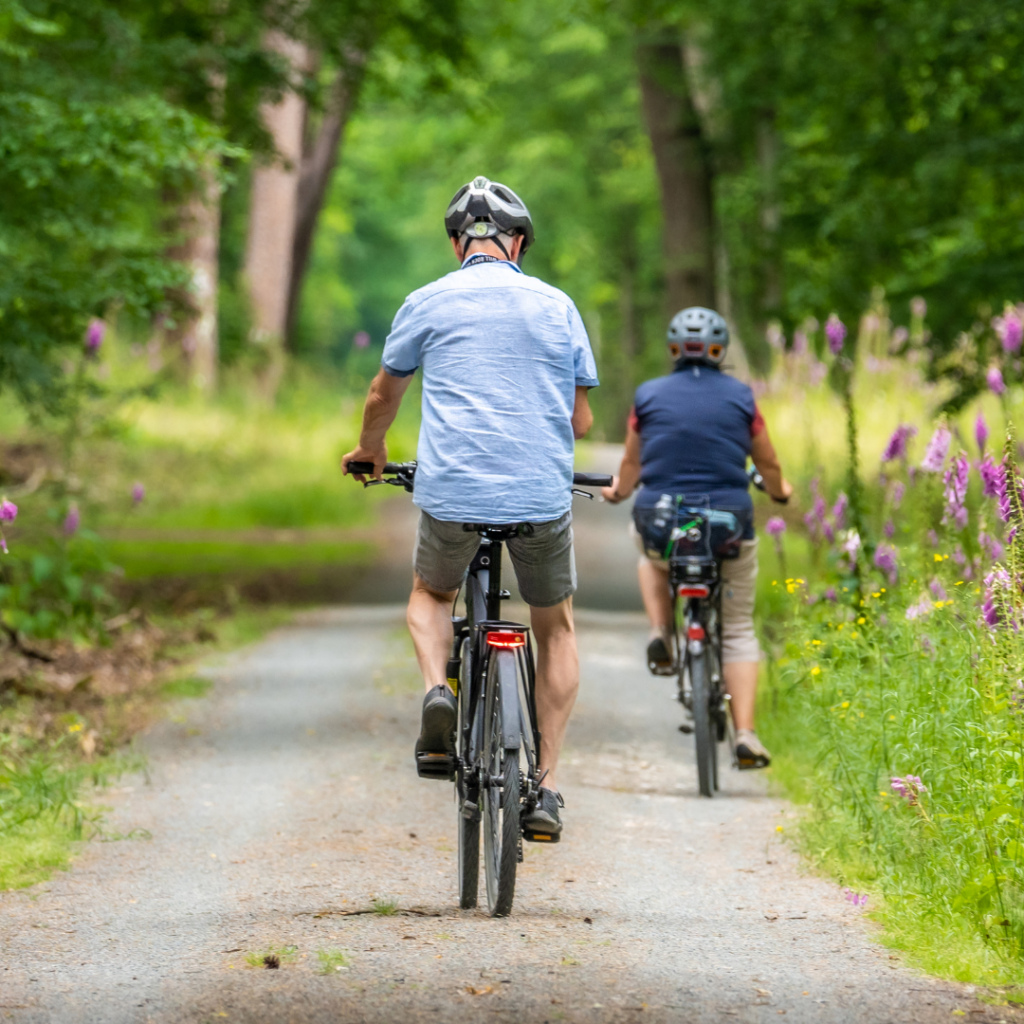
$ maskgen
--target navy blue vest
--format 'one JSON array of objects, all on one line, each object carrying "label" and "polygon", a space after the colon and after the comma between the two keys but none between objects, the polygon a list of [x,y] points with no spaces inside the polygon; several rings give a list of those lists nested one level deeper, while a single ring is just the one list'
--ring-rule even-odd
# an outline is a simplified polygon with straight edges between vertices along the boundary
[{"label": "navy blue vest", "polygon": [[642,383],[636,390],[633,425],[641,437],[641,488],[635,501],[638,508],[652,507],[662,494],[683,495],[693,499],[708,495],[712,507],[736,512],[748,527],[744,534],[752,537],[752,507],[745,464],[751,449],[752,428],[757,412],[752,389],[735,378],[710,367],[689,365],[668,375]]}]

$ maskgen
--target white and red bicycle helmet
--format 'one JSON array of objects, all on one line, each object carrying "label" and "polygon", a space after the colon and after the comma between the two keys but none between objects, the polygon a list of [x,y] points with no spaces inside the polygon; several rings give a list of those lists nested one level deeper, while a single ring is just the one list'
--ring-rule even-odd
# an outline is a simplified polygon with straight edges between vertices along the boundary
[{"label": "white and red bicycle helmet", "polygon": [[730,338],[728,326],[724,318],[713,310],[703,307],[688,307],[675,315],[670,324],[667,335],[668,344],[676,363],[701,363],[718,368],[724,359]]}]

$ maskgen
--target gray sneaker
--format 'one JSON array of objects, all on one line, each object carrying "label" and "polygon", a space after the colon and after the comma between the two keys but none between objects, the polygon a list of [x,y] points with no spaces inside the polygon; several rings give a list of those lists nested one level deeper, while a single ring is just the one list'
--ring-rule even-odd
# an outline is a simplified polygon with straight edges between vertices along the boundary
[{"label": "gray sneaker", "polygon": [[441,683],[426,694],[423,702],[421,732],[415,746],[415,756],[418,774],[422,777],[448,779],[452,778],[455,768],[457,705],[456,696],[447,685]]},{"label": "gray sneaker", "polygon": [[564,807],[564,801],[560,793],[545,787],[540,787],[538,800],[534,809],[525,819],[522,824],[523,836],[527,841],[552,843],[560,841],[560,835],[563,828],[558,808]]}]

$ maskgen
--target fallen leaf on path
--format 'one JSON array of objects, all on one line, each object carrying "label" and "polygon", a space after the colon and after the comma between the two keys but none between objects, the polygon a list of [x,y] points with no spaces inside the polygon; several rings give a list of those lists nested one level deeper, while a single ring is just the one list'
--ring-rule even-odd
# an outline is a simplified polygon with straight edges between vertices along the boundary
[{"label": "fallen leaf on path", "polygon": [[487,995],[492,994],[494,990],[492,986],[489,985],[481,988],[476,988],[472,986],[466,986],[465,990],[468,994],[476,996]]},{"label": "fallen leaf on path", "polygon": [[775,921],[779,917],[778,913],[772,912],[765,912],[764,915],[765,919],[769,921]]}]

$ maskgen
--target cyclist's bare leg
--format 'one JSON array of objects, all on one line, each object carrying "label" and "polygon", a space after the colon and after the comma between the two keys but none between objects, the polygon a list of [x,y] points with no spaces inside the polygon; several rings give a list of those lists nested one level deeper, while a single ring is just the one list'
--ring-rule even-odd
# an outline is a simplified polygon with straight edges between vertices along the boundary
[{"label": "cyclist's bare leg", "polygon": [[579,688],[579,665],[572,611],[572,598],[568,599],[554,606],[545,608],[531,607],[531,624],[537,645],[536,703],[539,729],[541,734],[540,772],[548,771],[542,786],[557,790],[556,773],[559,755],[568,722]]},{"label": "cyclist's bare leg", "polygon": [[457,591],[444,593],[433,590],[415,573],[414,581],[407,612],[407,621],[427,692],[439,685],[447,685],[446,668],[453,640],[451,613]]},{"label": "cyclist's bare leg", "polygon": [[667,571],[655,566],[647,557],[641,557],[638,567],[639,585],[644,606],[651,624],[652,635],[659,635],[668,642],[673,634],[672,607],[671,595],[667,582]]},{"label": "cyclist's bare leg", "polygon": [[758,662],[727,662],[722,666],[726,692],[730,695],[730,706],[735,730],[754,730],[754,716],[758,675]]}]

